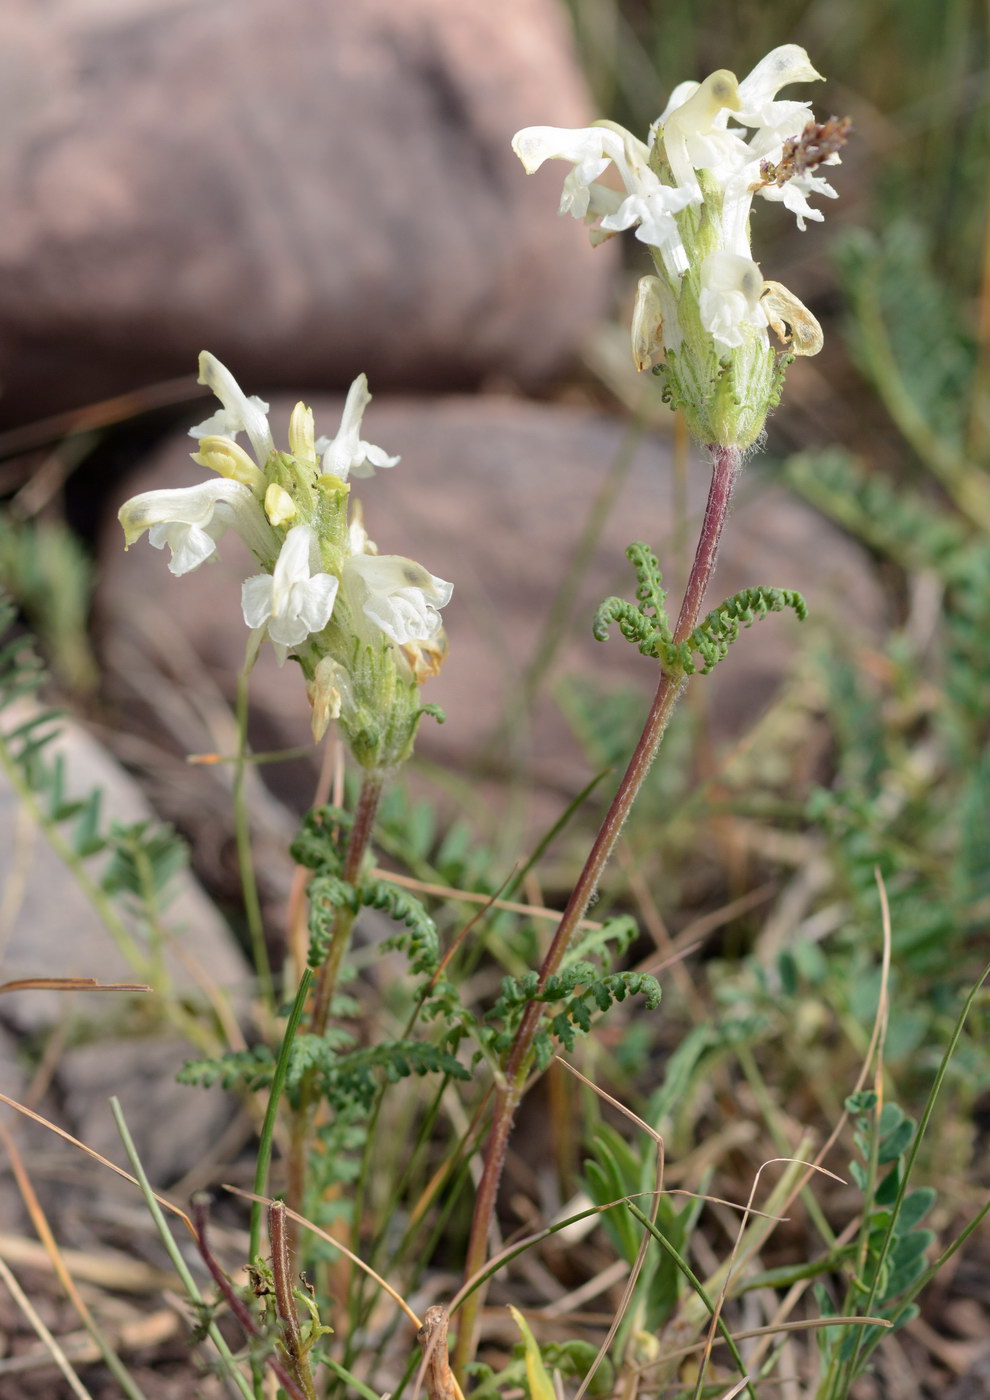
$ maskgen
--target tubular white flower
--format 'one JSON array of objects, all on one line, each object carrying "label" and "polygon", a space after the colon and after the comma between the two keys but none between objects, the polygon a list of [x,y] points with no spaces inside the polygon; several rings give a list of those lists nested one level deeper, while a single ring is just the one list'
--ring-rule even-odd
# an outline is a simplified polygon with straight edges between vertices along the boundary
[{"label": "tubular white flower", "polygon": [[666,106],[654,127],[665,124],[674,111],[683,106],[697,91],[700,86],[699,82],[695,80],[685,80],[676,86],[672,92]]},{"label": "tubular white flower", "polygon": [[[615,123],[604,121],[580,130],[532,126],[516,134],[512,146],[529,172],[551,158],[571,162],[560,207],[590,224],[593,245],[629,228],[650,248],[656,277],[641,277],[632,321],[632,354],[636,367],[663,375],[665,398],[685,411],[691,432],[703,442],[748,447],[756,440],[779,392],[785,357],[771,345],[771,327],[790,355],[817,353],[822,333],[810,312],[775,283],[765,283],[750,250],[750,214],[756,193],[794,212],[800,228],[824,215],[809,202],[813,196],[835,197],[820,167],[837,163],[851,124],[848,118],[816,122],[808,102],[777,98],[781,87],[820,79],[803,48],[789,43],[769,52],[741,82],[727,68],[677,85],[643,144]],[[624,195],[597,182],[610,161],[622,179]]]},{"label": "tubular white flower", "polygon": [[312,410],[300,401],[294,406],[290,418],[288,433],[290,452],[299,461],[315,469],[317,462],[315,439],[314,416]]},{"label": "tubular white flower", "polygon": [[[820,80],[821,76],[812,66],[805,50],[797,45],[782,45],[765,56],[739,85],[740,108],[731,116],[742,124],[756,128],[745,150],[746,160],[727,182],[723,213],[723,249],[749,256],[749,243],[746,228],[754,193],[771,202],[781,202],[794,213],[803,232],[806,218],[821,222],[825,215],[808,204],[807,194],[837,197],[831,186],[821,177],[812,173],[791,177],[782,186],[761,184],[760,164],[764,159],[774,163],[780,158],[785,140],[799,137],[814,115],[808,102],[775,100],[779,89],[792,83]],[[828,163],[839,161],[836,155]]]},{"label": "tubular white flower", "polygon": [[674,215],[696,201],[698,196],[689,189],[664,185],[651,169],[645,167],[630,174],[631,191],[616,212],[601,219],[601,229],[620,231],[636,226],[636,239],[660,250],[668,268],[674,276],[688,269],[688,260]]},{"label": "tubular white flower", "polygon": [[[801,107],[808,111],[807,104],[775,101],[777,92],[783,87],[794,83],[824,80],[813,67],[806,51],[798,45],[791,44],[778,47],[766,55],[738,85],[739,107],[733,118],[746,126],[775,127],[791,119],[794,113],[778,110]],[[785,134],[797,135],[798,126]]]},{"label": "tubular white flower", "polygon": [[264,574],[247,579],[242,586],[242,611],[247,626],[253,630],[265,629],[273,645],[279,665],[283,664],[291,649],[301,644],[310,635],[323,629],[330,620],[338,588],[338,578],[318,570],[319,554],[316,536],[309,526],[301,524],[292,528],[286,535],[272,574]]},{"label": "tubular white flower", "polygon": [[227,477],[185,488],[154,490],[131,498],[120,509],[118,516],[125,533],[125,548],[129,548],[147,529],[150,543],[156,548],[170,547],[171,557],[168,567],[173,574],[181,575],[192,571],[216,553],[216,544],[228,528],[234,528],[256,556],[263,558],[274,551],[276,539],[256,498],[248,486]]},{"label": "tubular white flower", "polygon": [[574,168],[565,178],[559,213],[569,213],[576,218],[586,218],[592,197],[592,185],[613,160],[621,169],[623,162],[623,144],[621,136],[607,127],[569,129],[535,125],[517,132],[512,141],[512,148],[528,173],[533,174],[547,159],[561,159],[571,162]]},{"label": "tubular white flower", "polygon": [[360,439],[360,431],[364,412],[371,400],[366,375],[360,374],[353,382],[348,392],[339,430],[335,438],[322,437],[316,441],[315,451],[322,454],[322,473],[335,476],[345,482],[350,474],[358,477],[371,477],[376,469],[394,467],[400,460],[399,456],[390,456],[381,448]]},{"label": "tubular white flower", "polygon": [[325,734],[331,720],[339,718],[345,706],[349,708],[353,705],[352,687],[349,672],[330,657],[325,656],[317,663],[312,681],[307,682],[307,693],[312,709],[311,726],[314,742],[319,742]]},{"label": "tubular white flower", "polygon": [[378,547],[370,538],[364,522],[363,504],[357,499],[352,499],[349,516],[347,540],[349,553],[353,555],[365,554],[378,555]]},{"label": "tubular white flower", "polygon": [[246,396],[229,370],[209,352],[204,351],[200,353],[198,382],[210,388],[224,406],[203,423],[189,430],[189,434],[197,439],[206,436],[221,436],[235,438],[241,430],[247,433],[259,465],[263,467],[275,447],[267,417],[269,405],[256,396]]},{"label": "tubular white flower", "polygon": [[736,349],[744,343],[744,327],[760,330],[766,342],[767,315],[760,302],[764,289],[764,282],[758,266],[750,259],[726,252],[715,252],[707,257],[702,266],[699,308],[702,324],[719,346],[727,350]]},{"label": "tubular white flower", "polygon": [[440,609],[451,599],[453,585],[429,573],[422,565],[401,556],[361,554],[349,557],[343,568],[343,584],[354,611],[363,615],[400,646],[434,638],[441,629]]},{"label": "tubular white flower", "polygon": [[821,351],[823,344],[823,333],[820,325],[814,316],[795,295],[780,283],[768,280],[764,284],[761,306],[766,315],[770,326],[792,353],[799,356],[813,356]]},{"label": "tubular white flower", "polygon": [[702,82],[685,102],[671,112],[663,128],[664,151],[677,185],[692,191],[699,200],[702,193],[694,171],[703,169],[710,171],[717,180],[723,181],[747,159],[747,147],[739,136],[720,128],[718,119],[725,109],[735,112],[740,104],[736,76],[727,70],[717,70]]},{"label": "tubular white flower", "polygon": [[780,202],[795,215],[799,230],[806,231],[806,219],[819,222],[824,220],[824,213],[808,203],[807,195],[813,194],[829,198],[838,198],[838,193],[823,177],[810,173],[793,176],[780,186],[773,185],[761,186],[758,193],[769,202]]},{"label": "tubular white flower", "polygon": [[[565,178],[559,212],[590,221],[600,217],[600,229],[609,234],[635,227],[638,240],[660,249],[672,275],[685,271],[688,265],[674,215],[701,197],[696,188],[684,189],[663,184],[649,165],[649,148],[626,130],[610,122],[574,130],[551,127],[530,127],[517,133],[511,145],[529,174],[535,172],[548,159],[560,159],[572,162],[575,168]],[[611,161],[615,166],[625,187],[625,196],[595,182]],[[593,232],[592,241],[601,241],[601,236]]]}]

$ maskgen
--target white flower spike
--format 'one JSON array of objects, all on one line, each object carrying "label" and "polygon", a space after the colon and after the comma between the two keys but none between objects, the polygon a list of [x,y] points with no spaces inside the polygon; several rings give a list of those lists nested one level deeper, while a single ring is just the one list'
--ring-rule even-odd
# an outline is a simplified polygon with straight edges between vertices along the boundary
[{"label": "white flower spike", "polygon": [[390,456],[381,448],[360,439],[360,431],[364,412],[371,400],[366,375],[360,374],[349,388],[338,434],[332,440],[324,437],[317,440],[315,450],[323,455],[322,472],[346,482],[350,474],[356,477],[371,477],[376,469],[394,467],[401,458]]},{"label": "white flower spike", "polygon": [[[770,408],[779,400],[782,379],[791,356],[818,352],[822,333],[813,316],[784,287],[764,281],[750,247],[750,218],[755,195],[786,205],[801,227],[824,216],[808,202],[811,196],[836,197],[819,168],[837,163],[851,124],[834,116],[819,124],[806,101],[777,98],[782,87],[821,79],[803,48],[790,43],[770,51],[741,82],[727,68],[677,85],[660,117],[650,127],[646,144],[611,121],[576,130],[529,126],[515,135],[512,146],[529,173],[551,158],[571,162],[559,210],[585,219],[594,245],[627,228],[650,250],[656,276],[641,278],[632,324],[632,351],[636,367],[662,378],[664,398],[684,412],[692,434],[705,444],[748,448],[758,439]],[[611,162],[621,179],[624,193],[596,182]],[[771,327],[783,343],[783,351],[769,340]]]},{"label": "white flower spike", "polygon": [[256,396],[246,396],[229,370],[209,352],[200,353],[198,382],[212,390],[224,406],[202,423],[189,430],[189,435],[198,439],[208,436],[222,436],[236,439],[237,434],[242,431],[247,433],[259,467],[264,467],[275,447],[267,417],[269,405]]},{"label": "white flower spike", "polygon": [[420,564],[401,556],[360,554],[350,557],[343,567],[343,584],[355,613],[360,613],[400,646],[433,639],[441,629],[440,608],[444,607],[452,595],[453,585],[431,574]]},{"label": "white flower spike", "polygon": [[322,631],[330,620],[338,588],[338,578],[318,570],[319,554],[316,536],[309,526],[300,524],[292,528],[286,535],[272,574],[264,574],[247,579],[242,586],[242,609],[246,625],[253,630],[265,629],[273,645],[279,665],[283,664],[291,649],[303,643],[309,635]]},{"label": "white flower spike", "polygon": [[244,483],[221,477],[192,487],[150,491],[131,498],[121,507],[118,517],[125,533],[125,548],[129,548],[147,529],[150,543],[156,548],[170,547],[171,557],[168,567],[173,574],[180,575],[190,572],[215,555],[217,542],[228,528],[235,528],[255,555],[261,559],[276,552],[276,539],[253,492]]}]

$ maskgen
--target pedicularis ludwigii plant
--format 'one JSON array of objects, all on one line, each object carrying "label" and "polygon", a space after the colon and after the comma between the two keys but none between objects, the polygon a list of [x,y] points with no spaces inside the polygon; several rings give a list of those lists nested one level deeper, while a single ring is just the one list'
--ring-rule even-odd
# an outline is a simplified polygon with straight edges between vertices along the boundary
[{"label": "pedicularis ludwigii plant", "polygon": [[[299,402],[290,416],[288,453],[276,449],[263,400],[245,395],[229,371],[209,353],[200,354],[199,381],[213,390],[223,407],[189,432],[200,444],[192,459],[218,475],[194,487],[146,492],[126,502],[119,513],[128,547],[147,530],[152,546],[171,549],[170,571],[181,576],[216,557],[218,542],[228,528],[239,533],[262,570],[242,584],[243,619],[252,633],[251,661],[267,637],[281,666],[289,655],[298,662],[306,682],[315,740],[323,736],[331,719],[337,720],[355,758],[367,770],[388,770],[409,757],[420,716],[437,711],[420,703],[420,684],[440,669],[447,649],[439,611],[450,599],[452,586],[409,558],[380,554],[364,528],[360,503],[351,499],[350,477],[367,477],[400,461],[360,438],[362,417],[371,397],[363,373],[351,384],[337,436],[316,439],[312,411]],[[253,458],[236,440],[243,431],[251,444]]]},{"label": "pedicularis ludwigii plant", "polygon": [[[573,166],[566,178],[559,210],[589,223],[594,243],[631,228],[650,251],[655,273],[640,279],[632,326],[633,362],[663,378],[664,396],[711,455],[711,485],[694,560],[676,622],[669,621],[659,567],[647,544],[633,544],[628,553],[637,575],[636,603],[608,598],[595,616],[595,636],[605,641],[611,622],[661,668],[656,693],[639,741],[564,910],[496,1085],[494,1114],[477,1195],[465,1271],[476,1277],[483,1267],[512,1121],[532,1067],[543,1012],[539,1000],[559,973],[627,817],[654,760],[684,680],[696,670],[710,670],[738,633],[739,626],[788,605],[804,616],[804,601],[792,591],[757,586],[735,596],[702,620],[702,610],[742,456],[759,440],[768,414],[779,400],[784,371],[796,354],[815,354],[822,346],[822,333],[813,315],[782,285],[765,279],[751,252],[749,225],[754,196],[782,202],[796,214],[800,228],[823,215],[809,204],[809,196],[836,194],[817,169],[836,162],[850,125],[845,119],[816,123],[806,103],[777,98],[782,86],[819,78],[803,48],[787,44],[769,53],[741,83],[728,69],[678,86],[644,142],[609,120],[578,130],[533,126],[516,133],[512,146],[530,173],[552,158]],[[456,1360],[461,1373],[471,1355],[480,1290],[462,1308]],[[612,166],[623,189],[598,181]]]},{"label": "pedicularis ludwigii plant", "polygon": [[[800,228],[824,215],[809,204],[809,196],[837,194],[816,168],[836,163],[850,123],[832,118],[819,125],[805,102],[777,99],[781,87],[820,78],[802,48],[789,44],[771,51],[741,83],[726,69],[678,86],[644,142],[610,120],[577,130],[535,126],[518,132],[512,146],[530,174],[551,157],[571,162],[559,209],[590,224],[593,244],[631,228],[650,251],[657,273],[640,279],[632,327],[633,358],[639,370],[656,367],[665,380],[665,397],[683,412],[694,435],[704,443],[748,449],[760,435],[767,413],[778,401],[784,368],[794,355],[814,355],[822,346],[821,328],[806,307],[779,282],[764,280],[750,248],[749,223],[753,196],[783,203],[795,213]],[[624,190],[597,183],[611,164]]]},{"label": "pedicularis ludwigii plant", "polygon": [[[334,718],[365,773],[353,813],[325,807],[311,814],[293,851],[310,872],[308,972],[300,983],[279,1056],[234,1055],[234,1070],[251,1089],[260,1064],[272,1089],[255,1180],[256,1195],[263,1196],[280,1092],[290,1116],[286,1190],[295,1208],[321,1196],[325,1155],[332,1160],[351,1125],[347,1084],[359,1083],[373,1133],[371,1068],[469,1078],[460,1049],[469,1019],[451,994],[434,924],[412,898],[383,886],[366,859],[385,776],[409,755],[421,714],[420,683],[440,667],[445,649],[439,614],[452,587],[409,559],[378,555],[351,500],[349,480],[398,462],[359,437],[369,395],[363,375],[351,386],[339,431],[333,440],[316,440],[312,413],[299,403],[291,416],[288,453],[275,448],[264,402],[244,395],[223,365],[204,353],[199,378],[216,392],[223,409],[195,429],[198,462],[218,475],[186,490],[148,492],[129,501],[119,513],[128,545],[148,530],[152,546],[170,546],[172,572],[183,574],[212,558],[226,528],[240,533],[260,568],[242,584],[243,615],[251,634],[249,662],[267,638],[280,663],[292,655],[305,676],[317,739]],[[627,551],[637,575],[636,601],[608,598],[595,616],[594,634],[604,642],[613,623],[658,669],[656,693],[645,726],[538,969],[506,981],[492,1014],[501,1027],[494,1036],[478,1031],[477,1073],[492,1070],[493,1108],[465,1261],[466,1277],[481,1282],[512,1121],[531,1073],[545,1065],[554,1039],[566,1048],[591,1025],[591,1011],[639,989],[656,1006],[660,987],[595,970],[576,935],[688,676],[716,665],[744,625],[787,606],[804,615],[804,602],[792,590],[751,586],[703,618],[703,607],[739,465],[760,436],[793,355],[817,353],[823,337],[815,318],[784,286],[764,278],[749,245],[749,219],[755,196],[784,203],[804,223],[823,217],[808,198],[835,195],[818,168],[836,163],[850,123],[833,118],[819,125],[804,102],[778,99],[781,87],[819,78],[802,49],[789,44],[773,51],[740,83],[727,69],[679,87],[643,142],[607,120],[581,130],[529,127],[512,142],[528,172],[552,157],[570,162],[560,209],[590,223],[594,242],[632,228],[653,257],[654,272],[641,279],[632,325],[633,360],[662,378],[664,395],[710,454],[713,475],[698,544],[678,616],[669,620],[659,566],[647,544]],[[438,1043],[423,1046],[403,1036],[386,1067],[378,1046],[347,1054],[336,992],[355,916],[366,906],[387,910],[409,930],[413,972],[427,977],[411,1022],[450,1019]],[[455,1364],[461,1377],[470,1358],[482,1289],[462,1289]],[[315,1395],[292,1307],[285,1304],[281,1344],[295,1360],[300,1394]],[[251,1261],[259,1254],[260,1208],[256,1201],[251,1226]],[[599,182],[611,166],[622,189]],[[245,432],[254,456],[236,442]],[[364,1169],[375,1161],[369,1138]]]}]

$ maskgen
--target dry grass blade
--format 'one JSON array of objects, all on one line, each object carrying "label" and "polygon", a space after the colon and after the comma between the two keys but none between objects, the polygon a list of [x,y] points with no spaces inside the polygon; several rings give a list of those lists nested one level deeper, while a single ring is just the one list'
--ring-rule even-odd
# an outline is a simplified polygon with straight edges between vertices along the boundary
[{"label": "dry grass blade", "polygon": [[13,1298],[41,1340],[47,1348],[54,1363],[62,1374],[73,1393],[80,1400],[92,1400],[90,1392],[85,1388],[56,1340],[36,1311],[4,1260],[0,1257],[0,1275]]},{"label": "dry grass blade", "polygon": [[6,1151],[18,1188],[35,1229],[51,1264],[66,1294],[87,1327],[92,1327],[92,1317],[74,1282],[62,1257],[53,1233],[43,1212],[14,1141],[5,1124],[0,1120],[0,1138]]},{"label": "dry grass blade", "polygon": [[[183,1318],[175,1309],[169,1308],[160,1310],[121,1324],[114,1331],[114,1344],[119,1351],[132,1353],[156,1348],[174,1339],[184,1325]],[[61,1336],[59,1343],[68,1360],[79,1367],[100,1362],[102,1355],[99,1345],[84,1331]],[[0,1376],[28,1372],[44,1368],[54,1364],[48,1354],[21,1354],[0,1359]]]},{"label": "dry grass blade", "polygon": [[[330,1244],[361,1269],[399,1306],[419,1332],[423,1324],[420,1319],[396,1290],[364,1261],[346,1246],[302,1215],[287,1207],[283,1207],[285,1215]],[[258,1202],[270,1208],[277,1203],[273,1199],[255,1194],[231,1185],[225,1185],[224,1189],[244,1199]],[[452,1378],[454,1400],[464,1400],[463,1394],[456,1380]]]},{"label": "dry grass blade", "polygon": [[844,1184],[842,1178],[818,1164],[800,1158],[781,1157],[769,1159],[760,1166],[754,1177],[750,1193],[728,1263],[724,1269],[721,1284],[709,1326],[700,1367],[697,1392],[700,1396],[704,1375],[707,1368],[736,1261],[743,1243],[748,1222],[754,1212],[752,1205],[763,1171],[773,1164],[783,1164],[805,1166],[812,1172],[816,1172],[829,1177],[840,1184]]},{"label": "dry grass blade", "polygon": [[[587,1391],[619,1328],[629,1306],[652,1239],[649,1233],[644,1232],[635,1260],[613,1320],[593,1362],[583,1379],[573,1400],[581,1400]],[[665,1156],[663,1138],[641,1118],[578,1071],[560,1056],[554,1056],[556,1060],[593,1091],[642,1129],[653,1140],[656,1150],[656,1170],[650,1218],[655,1225],[662,1193]]]},{"label": "dry grass blade", "polygon": [[[458,902],[481,904],[504,911],[517,913],[530,917],[559,921],[562,912],[537,905],[502,900],[483,893],[470,891],[433,883],[426,882],[376,866],[371,872],[371,876],[417,892]],[[600,922],[584,919],[579,922],[578,928],[597,930],[602,927]]]},{"label": "dry grass blade", "polygon": [[[137,1178],[41,1115],[15,1100],[0,1092],[0,1101],[25,1116],[31,1119],[68,1142],[112,1172],[140,1189],[140,1185]],[[161,1206],[182,1220],[192,1237],[198,1239],[197,1234],[189,1217],[182,1209],[162,1196],[155,1193],[155,1198]]]},{"label": "dry grass blade", "polygon": [[154,989],[147,984],[101,983],[98,979],[83,977],[29,977],[15,980],[0,984],[0,994],[17,991],[32,990],[79,991],[117,991],[150,992]]},{"label": "dry grass blade", "polygon": [[[733,1342],[767,1338],[772,1339],[780,1334],[819,1330],[827,1327],[849,1325],[893,1327],[891,1320],[872,1316],[839,1315],[774,1322],[764,1326],[731,1333]],[[706,1339],[689,1345],[665,1351],[663,1356],[644,1363],[632,1369],[631,1374],[638,1375],[672,1362],[684,1360],[705,1350],[708,1344]],[[715,1346],[727,1346],[727,1339],[720,1335],[715,1338]],[[755,1370],[751,1362],[750,1369]]]},{"label": "dry grass blade", "polygon": [[[285,1216],[308,1229],[322,1239],[329,1243],[369,1276],[393,1299],[406,1315],[417,1330],[422,1326],[421,1320],[396,1290],[345,1245],[305,1217],[287,1206],[283,1206]],[[274,1199],[251,1192],[226,1183],[223,1189],[243,1199],[259,1203],[269,1208],[277,1204]]]},{"label": "dry grass blade", "polygon": [[49,1262],[88,1333],[88,1338],[84,1339],[95,1353],[95,1359],[102,1358],[128,1400],[142,1400],[142,1393],[98,1324],[82,1297],[70,1272],[39,1202],[14,1140],[4,1124],[0,1120],[0,1139],[5,1147],[21,1195]]},{"label": "dry grass blade", "polygon": [[71,435],[117,424],[154,409],[203,398],[203,391],[197,388],[189,375],[161,381],[142,388],[48,417],[7,431],[0,436],[0,459],[56,442]]},{"label": "dry grass blade", "polygon": [[[178,1284],[177,1276],[115,1249],[101,1246],[99,1252],[90,1253],[80,1250],[58,1248],[58,1254],[71,1277],[81,1283],[91,1284],[100,1289],[136,1296],[157,1294]],[[58,1271],[48,1247],[39,1241],[28,1237],[0,1232],[0,1254],[13,1265],[26,1267],[34,1271]]]},{"label": "dry grass blade", "polygon": [[[866,1083],[875,1058],[878,1062],[876,1077],[879,1089],[882,1089],[881,1066],[889,1012],[889,982],[892,947],[892,931],[889,906],[886,889],[879,869],[874,872],[879,893],[881,906],[882,952],[880,993],[870,1040],[852,1094],[858,1094]],[[849,1110],[844,1110],[826,1141],[814,1158],[814,1168],[818,1167],[835,1145],[849,1118]],[[813,1168],[809,1170],[799,1179],[786,1199],[784,1209],[798,1195],[810,1179]],[[772,1342],[772,1337],[768,1337],[757,1348],[751,1362],[753,1369],[757,1370]],[[808,1282],[802,1281],[794,1285],[785,1302],[792,1306],[806,1289]],[[778,1318],[783,1312],[783,1308],[778,1311]]]}]

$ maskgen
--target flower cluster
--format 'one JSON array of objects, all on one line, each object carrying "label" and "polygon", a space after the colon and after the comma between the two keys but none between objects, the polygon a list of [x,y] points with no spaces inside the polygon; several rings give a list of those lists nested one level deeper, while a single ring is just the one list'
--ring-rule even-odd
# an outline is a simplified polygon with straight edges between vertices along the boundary
[{"label": "flower cluster", "polygon": [[[352,383],[336,437],[316,439],[312,411],[298,403],[289,422],[289,452],[280,452],[273,441],[266,402],[244,394],[229,371],[206,351],[199,361],[199,382],[211,388],[223,407],[189,432],[199,445],[192,459],[218,475],[193,487],[145,492],[127,501],[118,513],[128,547],[147,531],[152,546],[170,549],[170,571],[182,576],[214,557],[223,534],[232,528],[246,543],[262,571],[242,583],[243,620],[253,633],[254,653],[267,638],[280,665],[292,654],[302,668],[313,710],[314,738],[322,737],[330,720],[338,717],[355,756],[367,768],[389,767],[408,756],[420,715],[419,684],[438,671],[447,651],[439,611],[450,599],[453,586],[402,555],[380,555],[365,531],[359,503],[350,501],[350,476],[365,477],[400,461],[360,438],[363,414],[371,398],[364,374]],[[244,433],[252,453],[236,440]]]},{"label": "flower cluster", "polygon": [[[795,354],[816,354],[822,343],[821,330],[812,314],[784,286],[764,279],[750,248],[749,223],[754,196],[782,203],[795,214],[800,229],[823,216],[809,198],[837,195],[818,168],[836,163],[850,123],[834,120],[818,125],[807,103],[777,98],[781,87],[820,78],[802,48],[789,44],[771,51],[743,81],[722,69],[702,81],[681,83],[644,142],[608,120],[580,130],[536,126],[518,132],[512,146],[530,174],[552,157],[573,165],[565,180],[559,211],[589,223],[593,243],[629,229],[651,250],[657,274],[640,279],[633,321],[633,357],[639,369],[654,368],[665,377],[665,396],[685,412],[692,430],[704,442],[749,447],[760,433],[767,413],[778,399],[783,370]],[[623,188],[598,182],[611,166]],[[770,347],[771,329],[782,343],[783,353]]]}]

